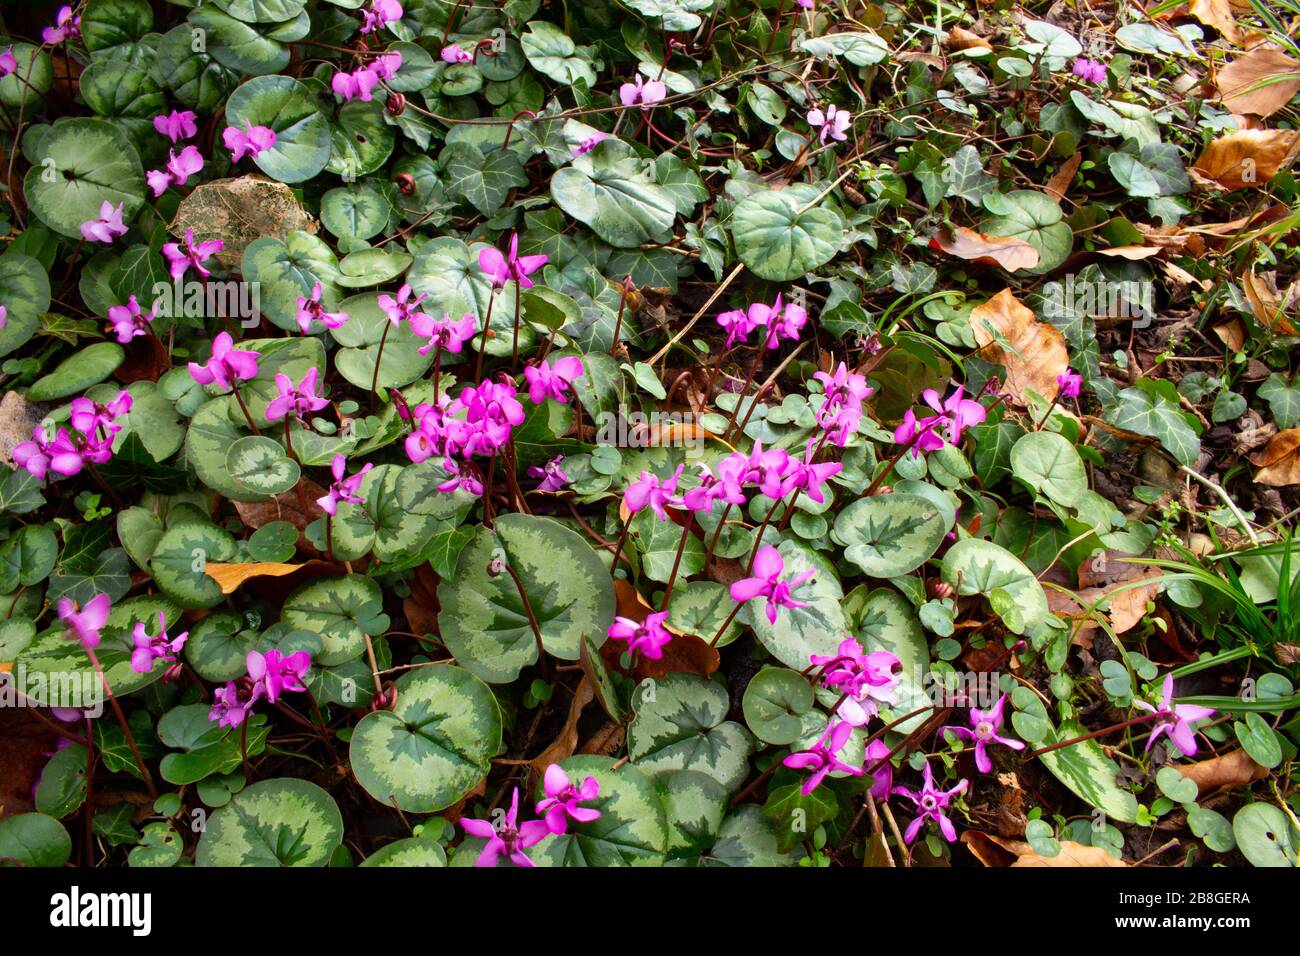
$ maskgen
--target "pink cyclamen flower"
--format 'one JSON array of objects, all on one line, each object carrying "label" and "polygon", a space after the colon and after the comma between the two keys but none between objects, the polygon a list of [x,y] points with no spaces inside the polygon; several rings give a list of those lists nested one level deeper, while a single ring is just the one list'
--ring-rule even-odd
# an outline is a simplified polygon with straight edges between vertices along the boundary
[{"label": "pink cyclamen flower", "polygon": [[1082,376],[1068,369],[1064,374],[1057,376],[1057,380],[1059,392],[1058,398],[1077,398],[1081,394],[1082,382]]},{"label": "pink cyclamen flower", "polygon": [[110,244],[117,238],[127,233],[128,228],[123,222],[124,202],[115,206],[106,200],[101,203],[99,218],[80,223],[81,234],[86,241],[99,242]]},{"label": "pink cyclamen flower", "polygon": [[321,282],[315,282],[310,297],[299,296],[296,301],[297,311],[296,320],[303,334],[307,334],[313,321],[320,321],[326,328],[335,329],[342,327],[348,321],[349,315],[344,312],[333,313],[324,311],[321,299],[323,291]]},{"label": "pink cyclamen flower", "polygon": [[173,110],[170,114],[159,114],[153,118],[153,126],[158,133],[169,138],[173,144],[179,141],[197,136],[196,114],[190,110],[180,111]]},{"label": "pink cyclamen flower", "polygon": [[190,145],[184,147],[178,156],[174,150],[169,150],[169,159],[162,170],[151,170],[146,175],[146,179],[156,198],[162,195],[172,184],[184,186],[192,175],[196,174],[203,168],[205,161],[196,146]]},{"label": "pink cyclamen flower", "polygon": [[1148,712],[1162,715],[1149,735],[1145,749],[1149,751],[1161,735],[1168,734],[1175,747],[1186,757],[1194,756],[1198,749],[1192,723],[1208,718],[1216,712],[1212,708],[1187,704],[1173,705],[1174,678],[1172,674],[1167,674],[1162,684],[1161,699],[1157,706],[1143,700],[1134,700],[1134,706]]},{"label": "pink cyclamen flower", "polygon": [[378,55],[370,64],[370,68],[374,70],[378,77],[383,80],[391,79],[401,68],[403,61],[401,53],[396,51],[391,51]]},{"label": "pink cyclamen flower", "polygon": [[0,78],[6,77],[16,72],[17,68],[17,62],[13,52],[13,47],[11,43],[0,56]]},{"label": "pink cyclamen flower", "polygon": [[964,388],[959,386],[942,403],[935,389],[926,389],[922,394],[923,401],[938,414],[918,419],[910,408],[906,411],[903,423],[895,430],[895,444],[910,445],[915,456],[920,451],[937,451],[946,443],[959,444],[963,430],[986,420],[986,411],[978,401],[964,398]]},{"label": "pink cyclamen flower", "polygon": [[855,638],[849,637],[842,641],[833,655],[810,655],[810,664],[822,668],[821,681],[824,686],[842,695],[844,699],[837,712],[840,717],[854,726],[863,726],[877,714],[879,703],[896,704],[896,693],[901,677],[901,662],[897,656],[887,651],[866,652]]},{"label": "pink cyclamen flower", "polygon": [[802,9],[811,11],[814,6],[814,0],[796,0],[797,5]]},{"label": "pink cyclamen flower", "polygon": [[271,703],[276,703],[283,692],[302,692],[307,689],[304,680],[310,668],[310,654],[304,650],[285,656],[276,648],[265,652],[251,651],[246,655],[246,668],[255,685],[263,690],[254,696],[264,696]]},{"label": "pink cyclamen flower", "polygon": [[639,74],[634,79],[635,83],[625,83],[620,86],[620,100],[623,106],[628,107],[640,104],[643,111],[650,109],[654,104],[663,100],[667,94],[666,84],[658,80],[644,81]]},{"label": "pink cyclamen flower", "polygon": [[274,147],[277,141],[277,134],[273,129],[261,125],[253,126],[246,122],[244,131],[230,125],[223,131],[223,140],[225,147],[232,153],[231,164],[238,163],[245,155],[255,159],[261,153]]},{"label": "pink cyclamen flower", "polygon": [[414,327],[417,321],[416,317],[421,315],[423,321],[428,319],[418,308],[421,302],[426,298],[428,294],[421,293],[412,300],[411,297],[413,290],[409,283],[401,286],[395,298],[386,294],[378,296],[377,302],[386,315],[391,325],[397,327],[405,320]]},{"label": "pink cyclamen flower", "polygon": [[162,246],[162,253],[169,262],[169,272],[172,280],[181,279],[192,265],[205,278],[212,274],[203,264],[216,253],[224,248],[224,241],[218,238],[195,243],[192,228],[187,228],[184,241],[184,250],[179,243],[167,243]]},{"label": "pink cyclamen flower", "polygon": [[473,429],[465,420],[454,417],[454,413],[464,410],[457,400],[444,393],[439,395],[435,403],[420,403],[413,411],[416,428],[405,440],[406,453],[413,463],[418,463],[437,455],[458,454]]},{"label": "pink cyclamen flower", "polygon": [[450,494],[463,491],[476,496],[483,495],[484,487],[474,467],[470,465],[461,465],[453,458],[445,458],[442,464],[443,468],[450,476],[447,480],[436,486],[438,491],[446,494]]},{"label": "pink cyclamen flower", "polygon": [[340,454],[334,457],[331,464],[331,472],[334,480],[325,496],[317,499],[317,503],[326,514],[333,516],[337,513],[338,504],[346,502],[356,504],[364,503],[365,499],[356,493],[366,474],[374,467],[373,463],[368,462],[354,475],[346,477],[346,457]]},{"label": "pink cyclamen flower", "polygon": [[379,77],[373,69],[363,68],[350,73],[339,71],[334,74],[331,81],[331,89],[334,94],[340,97],[345,101],[350,101],[355,98],[367,102],[373,99],[372,90],[378,85]]},{"label": "pink cyclamen flower", "polygon": [[524,374],[529,386],[529,398],[536,405],[542,404],[546,398],[551,398],[561,403],[567,403],[567,395],[572,386],[573,381],[583,376],[585,369],[579,356],[565,356],[548,365],[544,359],[538,365],[525,368]]},{"label": "pink cyclamen flower", "polygon": [[535,812],[541,816],[550,833],[563,834],[567,831],[569,818],[582,824],[601,818],[601,813],[593,808],[581,807],[580,803],[596,799],[601,791],[596,777],[587,776],[580,785],[572,783],[560,764],[551,763],[544,773],[543,786],[546,797],[535,805]]},{"label": "pink cyclamen flower", "polygon": [[456,436],[463,458],[494,454],[509,441],[512,429],[523,422],[525,414],[512,383],[484,381],[476,388],[464,387],[454,404],[448,407],[454,411],[465,410],[464,426],[456,429]]},{"label": "pink cyclamen flower", "polygon": [[83,455],[67,430],[62,428],[58,429],[54,439],[49,439],[42,427],[38,426],[32,430],[33,440],[21,443],[13,449],[12,456],[16,465],[24,469],[39,480],[44,480],[49,470],[64,476],[71,476],[80,472],[84,463]]},{"label": "pink cyclamen flower", "polygon": [[487,839],[487,843],[474,864],[478,867],[495,867],[499,858],[504,853],[516,866],[533,867],[533,862],[524,851],[547,837],[551,831],[545,822],[539,820],[527,821],[522,824],[517,823],[519,798],[518,787],[513,792],[509,811],[497,825],[487,820],[462,818],[459,822],[468,835]]},{"label": "pink cyclamen flower", "polygon": [[852,114],[831,104],[825,111],[819,108],[813,108],[807,114],[806,118],[810,128],[819,129],[819,142],[824,146],[829,139],[842,143],[847,138],[846,134],[852,119]]},{"label": "pink cyclamen flower", "polygon": [[773,499],[782,497],[782,488],[790,467],[790,458],[787,452],[781,449],[764,450],[761,441],[757,441],[745,461],[744,482],[755,485],[762,494]]},{"label": "pink cyclamen flower", "polygon": [[814,372],[814,378],[823,385],[825,398],[817,412],[817,424],[828,433],[828,441],[842,448],[856,431],[862,416],[863,403],[874,391],[866,382],[865,376],[850,372],[846,362],[841,362],[832,374],[822,371]]},{"label": "pink cyclamen flower", "polygon": [[788,581],[780,580],[784,570],[784,561],[775,546],[764,545],[756,554],[753,564],[753,576],[736,581],[730,586],[730,595],[735,602],[743,603],[760,596],[766,598],[766,616],[771,624],[775,624],[780,608],[798,609],[809,607],[807,603],[793,599],[792,592],[813,577],[816,572],[812,569],[805,570]]},{"label": "pink cyclamen flower", "polygon": [[174,638],[168,637],[165,616],[161,611],[158,616],[159,630],[158,635],[149,635],[143,621],[137,621],[133,631],[133,640],[134,648],[131,658],[132,669],[138,673],[150,673],[156,661],[161,660],[174,665],[188,638],[188,631],[181,633]]},{"label": "pink cyclamen flower", "polygon": [[668,479],[662,479],[650,472],[642,471],[638,480],[630,484],[624,494],[623,503],[633,515],[649,506],[659,520],[668,520],[668,515],[664,506],[679,506],[680,502],[672,497],[677,489],[677,484],[685,465],[678,465],[674,473]]},{"label": "pink cyclamen flower", "polygon": [[156,307],[147,314],[143,314],[135,294],[130,294],[127,305],[111,306],[108,310],[108,317],[120,344],[126,344],[137,337],[146,335],[150,324],[155,319]]},{"label": "pink cyclamen flower", "polygon": [[613,640],[625,641],[627,645],[627,653],[633,657],[640,656],[647,659],[656,660],[662,659],[664,647],[671,642],[673,635],[664,625],[668,611],[652,612],[640,623],[625,617],[616,617],[613,624],[608,629],[608,637]]},{"label": "pink cyclamen flower", "polygon": [[473,63],[475,59],[474,53],[466,50],[458,45],[453,44],[442,47],[440,53],[440,59],[444,62],[450,64]]},{"label": "pink cyclamen flower", "polygon": [[70,402],[70,420],[72,425],[88,441],[110,440],[120,431],[122,426],[115,424],[115,419],[129,412],[133,405],[133,398],[127,390],[123,389],[106,404],[101,405],[85,397],[78,397]]},{"label": "pink cyclamen flower", "polygon": [[375,32],[390,23],[398,21],[403,17],[403,8],[397,0],[374,0],[370,9],[362,11],[363,24],[359,32],[363,34]]},{"label": "pink cyclamen flower", "polygon": [[904,834],[904,843],[911,844],[924,826],[927,820],[932,820],[937,823],[944,838],[949,842],[954,842],[957,838],[955,827],[944,812],[954,796],[962,793],[967,789],[969,781],[963,779],[954,787],[946,791],[939,790],[935,784],[930,764],[927,759],[923,772],[923,787],[919,792],[900,786],[893,787],[892,793],[908,797],[916,806],[918,815],[907,828]]},{"label": "pink cyclamen flower", "polygon": [[992,769],[992,763],[986,748],[991,744],[1000,744],[1015,750],[1024,750],[1025,744],[1021,741],[1003,737],[999,735],[1003,722],[1003,713],[1007,695],[1003,694],[987,712],[971,707],[969,713],[970,727],[944,726],[941,731],[949,731],[966,740],[974,742],[975,763],[980,773],[989,773]]},{"label": "pink cyclamen flower", "polygon": [[739,493],[740,499],[739,503],[743,504],[745,499],[739,485],[738,478],[744,464],[733,463],[730,456],[720,463],[716,472],[703,462],[699,463],[699,484],[681,495],[681,504],[688,510],[694,512],[708,512],[712,510],[713,503],[718,500],[728,500],[733,493]]},{"label": "pink cyclamen flower", "polygon": [[759,323],[767,328],[767,334],[764,345],[769,349],[776,349],[782,340],[796,341],[807,320],[807,311],[795,303],[783,303],[782,297],[779,293],[774,303],[770,306],[760,304],[750,308],[756,313]]},{"label": "pink cyclamen flower", "polygon": [[542,466],[531,466],[528,473],[530,477],[542,479],[537,488],[538,491],[547,492],[557,492],[561,490],[570,482],[571,478],[561,467],[565,456],[559,455]]},{"label": "pink cyclamen flower", "polygon": [[76,601],[66,597],[60,598],[57,605],[58,616],[68,631],[68,636],[77,640],[88,650],[93,650],[100,642],[102,629],[106,626],[111,606],[111,599],[108,594],[101,593],[94,596],[83,607],[79,607]]},{"label": "pink cyclamen flower", "polygon": [[596,132],[591,136],[581,141],[572,151],[572,155],[576,158],[590,152],[606,138],[606,134],[602,132]]},{"label": "pink cyclamen flower", "polygon": [[209,722],[215,722],[221,727],[238,727],[246,720],[256,702],[264,692],[263,686],[259,684],[229,681],[224,688],[218,688],[213,691],[213,702],[208,715]]},{"label": "pink cyclamen flower", "polygon": [[842,470],[843,465],[839,462],[814,463],[815,450],[814,445],[815,439],[810,438],[807,443],[804,460],[790,458],[790,467],[782,483],[779,497],[783,498],[797,490],[802,492],[815,502],[821,504],[826,501],[822,489],[827,481]]},{"label": "pink cyclamen flower", "polygon": [[275,381],[278,395],[268,403],[265,417],[271,421],[279,420],[291,415],[296,418],[303,419],[312,412],[317,411],[329,405],[329,401],[316,393],[319,369],[312,367],[305,374],[301,381],[295,385],[290,377],[283,373],[276,373]]},{"label": "pink cyclamen flower", "polygon": [[1097,84],[1105,84],[1107,77],[1107,67],[1103,63],[1082,57],[1075,59],[1072,68],[1072,73],[1086,82]]},{"label": "pink cyclamen flower", "polygon": [[0,305],[0,328],[4,328],[7,323],[7,307],[4,305]]},{"label": "pink cyclamen flower", "polygon": [[473,314],[464,314],[460,320],[454,322],[446,312],[441,319],[435,319],[422,312],[414,315],[410,326],[415,334],[428,339],[426,344],[417,350],[421,356],[436,348],[451,353],[460,353],[465,342],[469,341],[477,331],[477,321]]},{"label": "pink cyclamen flower", "polygon": [[376,57],[368,64],[349,73],[336,72],[331,81],[331,90],[346,101],[356,98],[364,102],[371,101],[373,91],[380,81],[391,78],[402,66],[402,55],[398,52],[394,51]]},{"label": "pink cyclamen flower", "polygon": [[728,333],[723,348],[730,349],[739,342],[745,342],[752,331],[760,325],[759,321],[752,305],[747,309],[739,309],[724,311],[717,316],[717,323]]},{"label": "pink cyclamen flower", "polygon": [[81,17],[73,15],[72,6],[62,6],[57,14],[54,27],[45,27],[42,32],[42,42],[48,45],[56,45],[69,38],[80,38]]},{"label": "pink cyclamen flower", "polygon": [[783,764],[789,768],[811,770],[812,774],[801,787],[801,793],[806,796],[815,790],[831,772],[841,772],[860,777],[864,772],[863,766],[856,767],[839,759],[837,753],[842,750],[855,728],[847,722],[831,722],[819,740],[810,749],[793,753],[784,758]]},{"label": "pink cyclamen flower", "polygon": [[873,781],[870,793],[873,798],[883,800],[889,797],[892,785],[893,767],[888,758],[891,750],[890,746],[880,739],[875,739],[868,744],[865,750],[864,770],[868,767],[876,767],[871,773]]},{"label": "pink cyclamen flower", "polygon": [[512,233],[508,248],[508,254],[504,256],[496,248],[486,248],[480,251],[479,258],[480,269],[489,275],[489,280],[494,288],[501,288],[511,279],[517,282],[521,289],[530,289],[534,285],[528,277],[548,262],[548,255],[518,256],[518,233]]},{"label": "pink cyclamen flower", "polygon": [[238,381],[254,379],[258,373],[259,352],[235,349],[232,337],[228,332],[220,332],[214,340],[210,359],[204,366],[190,361],[188,367],[192,378],[201,385],[216,384],[223,390],[232,390]]}]

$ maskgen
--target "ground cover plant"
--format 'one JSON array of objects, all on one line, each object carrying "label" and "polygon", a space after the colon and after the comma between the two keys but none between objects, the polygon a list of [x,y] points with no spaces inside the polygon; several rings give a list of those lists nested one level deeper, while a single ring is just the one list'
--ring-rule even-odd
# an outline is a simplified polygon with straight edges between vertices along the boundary
[{"label": "ground cover plant", "polygon": [[1296,866],[1300,558],[1292,542],[1300,469],[1295,107],[1300,71],[1291,3],[907,4],[820,0],[504,0],[89,0],[73,6],[6,8],[0,47],[0,375],[0,778],[0,863],[22,866]]}]

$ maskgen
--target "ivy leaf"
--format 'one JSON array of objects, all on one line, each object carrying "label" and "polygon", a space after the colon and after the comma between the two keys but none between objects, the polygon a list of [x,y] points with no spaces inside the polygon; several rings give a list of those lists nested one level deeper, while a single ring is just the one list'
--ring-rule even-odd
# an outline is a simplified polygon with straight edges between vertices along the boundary
[{"label": "ivy leaf", "polygon": [[978,150],[973,146],[968,145],[962,147],[953,155],[944,161],[941,176],[942,180],[947,186],[945,196],[961,198],[977,206],[982,203],[984,195],[997,187],[997,179],[985,172]]},{"label": "ivy leaf", "polygon": [[455,143],[445,148],[441,157],[445,163],[448,180],[447,193],[467,200],[484,216],[494,215],[505,202],[511,190],[528,185],[529,181],[517,156],[511,151],[495,149],[485,155],[476,147],[467,143]]},{"label": "ivy leaf", "polygon": [[1197,433],[1190,423],[1191,418],[1182,412],[1174,386],[1166,381],[1143,380],[1137,385],[1120,391],[1115,405],[1104,413],[1104,419],[1113,425],[1141,435],[1157,439],[1176,460],[1186,466],[1194,466],[1200,453],[1200,441]]}]

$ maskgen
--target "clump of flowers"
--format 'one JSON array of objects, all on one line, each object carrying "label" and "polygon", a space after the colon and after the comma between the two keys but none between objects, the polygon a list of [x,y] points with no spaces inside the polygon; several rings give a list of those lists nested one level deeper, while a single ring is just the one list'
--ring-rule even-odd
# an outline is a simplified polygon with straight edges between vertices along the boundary
[{"label": "clump of flowers", "polygon": [[936,414],[918,419],[912,408],[906,411],[903,422],[895,431],[895,443],[910,449],[914,457],[922,451],[929,452],[937,451],[947,444],[956,445],[960,443],[963,430],[984,422],[987,412],[978,401],[965,398],[963,387],[959,386],[942,401],[935,389],[926,389],[922,394],[923,400]]},{"label": "clump of flowers", "polygon": [[331,91],[346,102],[356,99],[366,102],[372,101],[373,91],[380,81],[390,79],[402,66],[402,56],[400,52],[394,51],[376,56],[366,64],[349,72],[339,71],[334,74],[331,80]]},{"label": "clump of flowers", "polygon": [[50,470],[65,477],[78,474],[86,465],[103,464],[111,459],[114,439],[123,426],[115,420],[132,410],[133,400],[128,391],[122,390],[106,404],[102,405],[83,397],[74,399],[70,406],[70,429],[59,427],[51,439],[43,426],[36,426],[31,441],[21,443],[14,448],[12,454],[15,463],[38,479],[44,480]]},{"label": "clump of flowers", "polygon": [[1079,57],[1074,60],[1072,67],[1072,74],[1088,83],[1101,84],[1106,83],[1107,69],[1104,63],[1083,57]]}]

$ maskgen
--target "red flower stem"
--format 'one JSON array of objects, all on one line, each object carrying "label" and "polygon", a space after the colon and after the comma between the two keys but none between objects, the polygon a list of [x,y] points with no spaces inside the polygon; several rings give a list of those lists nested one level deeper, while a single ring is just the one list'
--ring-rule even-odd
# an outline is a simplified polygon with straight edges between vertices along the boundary
[{"label": "red flower stem", "polygon": [[380,342],[378,347],[370,392],[372,403],[376,397],[377,385],[382,357],[389,332],[393,325],[392,321],[387,321],[382,332]]},{"label": "red flower stem", "polygon": [[549,661],[546,654],[539,625],[524,587],[514,569],[506,562],[502,562],[503,569],[508,573],[515,585],[534,636],[538,658],[545,676],[549,681],[550,671]]},{"label": "red flower stem", "polygon": [[736,602],[734,607],[708,645],[714,647],[738,614],[743,606],[742,602]]},{"label": "red flower stem", "polygon": [[474,378],[476,382],[481,382],[482,378],[483,359],[485,354],[486,344],[490,329],[490,321],[496,296],[494,290],[490,296],[482,333],[480,339],[478,353],[476,361]]},{"label": "red flower stem", "polygon": [[1152,720],[1169,716],[1170,712],[1162,710],[1152,713],[1148,713],[1111,726],[1032,751],[1025,756],[1026,760],[1060,749],[1139,724]]},{"label": "red flower stem", "polygon": [[[147,767],[141,756],[135,740],[118,701],[113,693],[101,664],[93,648],[83,646],[94,670],[99,677],[129,746],[138,769],[151,796],[156,799],[158,793]],[[88,747],[92,745],[92,741],[89,737],[86,743]]]},{"label": "red flower stem", "polygon": [[680,539],[660,610],[667,610],[675,581],[689,536],[691,522],[694,516],[688,515],[687,520],[682,529],[682,534]]},{"label": "red flower stem", "polygon": [[239,390],[237,382],[232,382],[232,393],[241,409],[252,432],[256,435],[261,436],[260,430],[255,424],[248,408]]},{"label": "red flower stem", "polygon": [[714,533],[707,549],[705,559],[705,566],[707,567],[711,561],[717,544],[718,544],[727,517],[734,504],[728,502],[725,506]]},{"label": "red flower stem", "polygon": [[633,515],[629,514],[627,518],[624,522],[618,539],[614,547],[612,563],[611,564],[611,574],[615,574],[629,531]]}]

